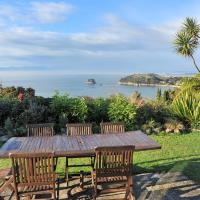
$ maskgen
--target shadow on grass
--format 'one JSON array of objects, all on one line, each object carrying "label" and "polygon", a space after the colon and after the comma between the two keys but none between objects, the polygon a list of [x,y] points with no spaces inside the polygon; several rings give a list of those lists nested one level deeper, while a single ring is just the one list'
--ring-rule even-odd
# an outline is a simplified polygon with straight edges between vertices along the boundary
[{"label": "shadow on grass", "polygon": [[[192,180],[194,181],[194,184],[188,184],[186,183],[180,186],[173,186],[173,184],[171,188],[164,189],[160,189],[152,192],[148,192],[146,195],[151,199],[175,199],[180,200],[178,199],[185,200],[199,200],[200,198],[200,172],[199,174],[200,166],[200,158],[190,158],[186,157],[188,158],[184,160],[178,160],[170,162],[166,162],[158,165],[155,161],[155,165],[153,165],[146,167],[146,168],[141,165],[135,165],[134,168],[134,173],[136,174],[147,173],[151,173],[148,175],[144,175],[144,176],[148,176],[148,180],[151,180],[151,184],[156,185],[161,183],[157,182],[159,180],[159,176],[153,176],[155,175],[151,172],[158,173],[179,172],[186,176],[181,178],[181,181],[188,181],[187,177]],[[141,179],[140,177],[140,185],[144,185],[146,180]],[[141,186],[138,196],[145,191]],[[177,180],[176,179],[176,175],[174,180],[178,181],[180,181],[178,177],[180,176],[177,176]],[[166,182],[169,181],[166,177]]]},{"label": "shadow on grass", "polygon": [[194,154],[188,155],[184,157],[170,157],[162,159],[158,159],[152,160],[147,161],[137,162],[137,164],[142,164],[151,163],[165,161],[175,160],[176,161],[180,161],[184,159],[185,160],[187,160],[199,158],[200,160],[200,154],[198,153],[196,154]]},{"label": "shadow on grass", "polygon": [[156,160],[155,165],[152,160],[151,164],[153,165],[146,167],[142,166],[140,163],[136,165],[135,165],[133,169],[135,174],[158,172],[170,172],[168,171],[175,172],[180,172],[196,182],[200,183],[200,172],[199,174],[200,166],[200,158],[192,158],[188,157],[183,160],[174,160],[176,161],[171,160],[171,161],[158,164],[159,160]]},{"label": "shadow on grass", "polygon": [[172,194],[172,192],[176,194],[179,198],[177,199],[186,200],[199,200],[200,198],[200,172],[199,174],[200,166],[200,159],[191,159],[193,160],[189,160],[177,162],[175,166],[170,170],[173,171],[174,171],[174,167],[177,170],[181,171],[183,174],[191,179],[198,184],[188,185],[179,186],[172,189],[174,190],[172,191],[170,189],[165,192],[165,195],[163,199],[165,199],[165,197],[173,195]]}]

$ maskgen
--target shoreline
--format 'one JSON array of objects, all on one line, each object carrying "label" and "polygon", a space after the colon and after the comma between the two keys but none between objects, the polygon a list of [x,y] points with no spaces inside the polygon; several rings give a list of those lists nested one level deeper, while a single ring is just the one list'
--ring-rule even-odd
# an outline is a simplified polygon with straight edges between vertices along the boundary
[{"label": "shoreline", "polygon": [[166,84],[152,84],[140,83],[140,84],[129,82],[124,82],[118,81],[119,86],[120,85],[133,86],[141,87],[139,86],[150,86],[165,87],[171,87],[178,88],[181,86],[176,85],[172,85],[168,84],[170,85]]}]

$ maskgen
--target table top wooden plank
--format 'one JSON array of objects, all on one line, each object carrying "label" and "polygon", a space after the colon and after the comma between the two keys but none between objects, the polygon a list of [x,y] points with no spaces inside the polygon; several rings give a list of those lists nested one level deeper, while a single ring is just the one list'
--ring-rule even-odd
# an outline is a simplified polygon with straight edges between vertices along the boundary
[{"label": "table top wooden plank", "polygon": [[108,146],[117,146],[134,145],[136,150],[137,151],[158,149],[162,148],[158,143],[148,136],[140,131],[132,131],[130,132],[121,133],[115,134],[98,134],[77,136],[57,135],[50,137],[15,137],[11,138],[1,147],[0,152],[0,158],[7,158],[11,152],[21,152],[25,153],[34,152],[47,152],[54,151],[56,156],[59,157],[63,156],[76,157],[92,156],[95,152],[95,147]]}]

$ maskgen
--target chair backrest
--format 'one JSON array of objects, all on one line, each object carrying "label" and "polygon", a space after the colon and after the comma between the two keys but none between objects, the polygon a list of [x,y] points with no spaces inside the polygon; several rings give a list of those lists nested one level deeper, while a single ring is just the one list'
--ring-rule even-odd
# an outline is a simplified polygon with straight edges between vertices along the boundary
[{"label": "chair backrest", "polygon": [[75,124],[68,124],[66,125],[67,131],[67,135],[89,135],[93,134],[92,129],[92,124],[88,123],[82,123],[78,124],[79,123]]},{"label": "chair backrest", "polygon": [[123,122],[113,123],[108,122],[104,123],[101,123],[100,125],[101,129],[101,133],[103,134],[116,133],[123,133],[125,131],[124,124]]},{"label": "chair backrest", "polygon": [[55,163],[54,154],[53,152],[48,152],[50,153],[45,152],[47,153],[26,153],[28,154],[22,153],[12,153],[9,155],[12,161],[12,170],[14,178],[14,182],[15,188],[20,187],[27,186],[48,185],[53,185],[55,182],[55,174],[54,167]]},{"label": "chair backrest", "polygon": [[133,152],[135,148],[134,146],[125,146],[119,147],[121,146],[116,146],[114,147],[97,147],[95,150],[96,155],[95,164],[96,175],[102,177],[122,176],[128,176],[132,175],[133,159]]},{"label": "chair backrest", "polygon": [[53,136],[54,134],[54,123],[47,123],[43,124],[28,124],[26,125],[27,131],[27,136]]}]

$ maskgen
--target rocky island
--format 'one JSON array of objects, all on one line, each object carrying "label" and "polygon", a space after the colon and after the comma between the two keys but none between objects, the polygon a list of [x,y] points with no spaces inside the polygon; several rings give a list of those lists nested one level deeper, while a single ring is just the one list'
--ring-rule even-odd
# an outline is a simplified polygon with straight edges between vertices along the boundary
[{"label": "rocky island", "polygon": [[91,85],[96,84],[96,83],[95,79],[89,79],[85,81],[85,83]]},{"label": "rocky island", "polygon": [[179,86],[179,82],[182,78],[183,77],[169,76],[162,76],[157,74],[151,73],[147,74],[135,74],[124,77],[120,79],[118,83],[122,85],[126,85],[143,86],[141,85],[150,86],[157,86],[155,85],[164,86]]}]

